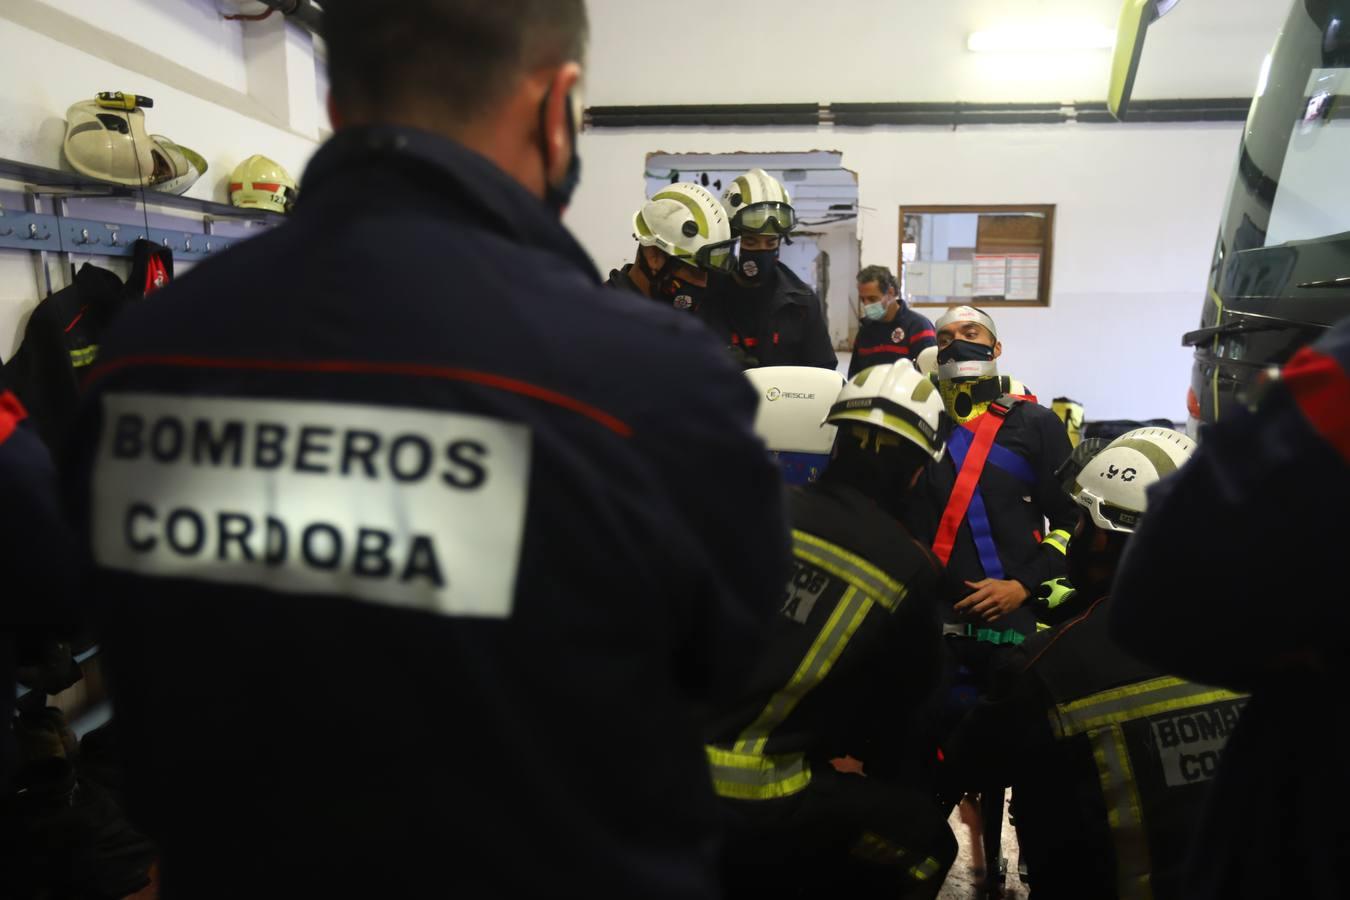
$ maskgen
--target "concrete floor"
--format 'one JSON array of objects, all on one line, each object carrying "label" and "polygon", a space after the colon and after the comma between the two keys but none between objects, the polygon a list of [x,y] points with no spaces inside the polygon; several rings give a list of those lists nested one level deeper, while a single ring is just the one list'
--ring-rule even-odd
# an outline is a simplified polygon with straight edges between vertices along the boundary
[{"label": "concrete floor", "polygon": [[[959,809],[954,811],[949,821],[960,847],[958,857],[950,872],[938,900],[974,900],[979,897],[972,868],[974,859],[972,855],[970,833],[963,821]],[[1006,814],[1006,793],[1002,840],[1003,854],[1008,860],[1009,873],[1005,885],[1004,897],[1008,900],[1025,900],[1028,896],[1028,889],[1017,876],[1018,846],[1015,832]]]}]

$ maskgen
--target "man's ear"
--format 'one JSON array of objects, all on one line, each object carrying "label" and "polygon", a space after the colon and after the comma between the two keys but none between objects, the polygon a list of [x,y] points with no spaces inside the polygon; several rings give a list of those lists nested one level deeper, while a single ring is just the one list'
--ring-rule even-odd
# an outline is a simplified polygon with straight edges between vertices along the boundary
[{"label": "man's ear", "polygon": [[575,110],[571,109],[581,75],[581,67],[575,62],[567,62],[557,69],[549,81],[543,113],[543,126],[548,155],[546,163],[548,182],[555,183],[562,181],[569,167],[580,122],[576,117]]},{"label": "man's ear", "polygon": [[996,341],[994,345],[993,358],[996,359],[1000,358],[1002,351],[1002,347],[1001,342]]}]

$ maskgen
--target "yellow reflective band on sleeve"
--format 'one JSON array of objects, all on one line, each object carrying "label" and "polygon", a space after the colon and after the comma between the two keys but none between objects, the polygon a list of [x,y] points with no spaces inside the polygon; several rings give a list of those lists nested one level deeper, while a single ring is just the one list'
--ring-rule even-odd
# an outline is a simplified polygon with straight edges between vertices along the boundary
[{"label": "yellow reflective band on sleeve", "polygon": [[81,348],[69,350],[69,354],[72,366],[76,368],[81,368],[89,366],[95,362],[98,352],[98,345],[92,345]]},{"label": "yellow reflective band on sleeve", "polygon": [[1058,529],[1048,533],[1042,542],[1043,545],[1048,545],[1062,554],[1066,554],[1068,544],[1071,539],[1071,534],[1067,531]]},{"label": "yellow reflective band on sleeve", "polygon": [[891,612],[895,611],[908,592],[906,587],[863,558],[820,538],[799,530],[793,530],[794,556],[808,563],[833,574],[866,594],[869,599]]},{"label": "yellow reflective band on sleeve", "polygon": [[935,876],[941,868],[941,863],[933,857],[929,857],[921,863],[912,867],[909,871],[909,876],[918,881],[927,881]]},{"label": "yellow reflective band on sleeve", "polygon": [[721,797],[746,800],[766,800],[790,796],[806,788],[810,782],[811,774],[802,753],[775,756],[740,753],[709,745],[705,747],[709,762],[715,791]]},{"label": "yellow reflective band on sleeve", "polygon": [[1245,698],[1244,694],[1197,684],[1169,676],[1105,691],[1056,707],[1050,712],[1050,723],[1057,737],[1066,737],[1125,722],[1179,709]]},{"label": "yellow reflective band on sleeve", "polygon": [[774,694],[754,722],[742,732],[733,747],[738,753],[761,754],[772,730],[783,722],[804,697],[826,677],[856,631],[874,606],[873,602],[856,587],[850,587],[837,604],[788,683]]}]

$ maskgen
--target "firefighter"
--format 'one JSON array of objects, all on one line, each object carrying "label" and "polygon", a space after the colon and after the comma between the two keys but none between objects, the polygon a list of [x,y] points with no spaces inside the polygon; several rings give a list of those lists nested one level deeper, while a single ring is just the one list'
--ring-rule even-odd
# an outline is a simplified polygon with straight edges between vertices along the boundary
[{"label": "firefighter", "polygon": [[1088,463],[1075,480],[1073,498],[1082,511],[1068,553],[1070,580],[1089,599],[1081,615],[1020,645],[1000,670],[990,697],[979,705],[945,746],[944,783],[951,797],[977,785],[1012,785],[1021,855],[1035,900],[1131,897],[1189,898],[1181,883],[1188,851],[1227,738],[1237,725],[1247,698],[1234,692],[1185,680],[1127,654],[1108,634],[1109,590],[1122,555],[1140,521],[1159,514],[1149,510],[1146,489],[1184,464],[1194,446],[1184,434],[1167,429],[1146,427],[1117,438]]},{"label": "firefighter", "polygon": [[850,377],[868,366],[892,362],[902,358],[916,361],[924,350],[937,345],[933,323],[907,305],[900,296],[898,280],[886,266],[870,265],[860,271],[856,279],[862,319],[853,349],[849,369]]},{"label": "firefighter", "polygon": [[[68,475],[96,576],[92,581],[136,818],[162,845],[166,890],[183,897],[420,895],[436,884],[445,895],[699,898],[715,895],[719,805],[711,788],[698,713],[749,670],[789,561],[779,478],[752,429],[756,395],[698,322],[608,289],[560,218],[577,182],[581,68],[588,29],[584,0],[411,0],[378,8],[357,0],[323,2],[335,134],[309,161],[297,209],[274,229],[210,258],[118,318],[90,375]],[[391,264],[390,229],[411,252]]]},{"label": "firefighter", "polygon": [[1034,616],[1021,608],[1041,583],[1064,574],[1064,552],[1076,517],[1072,502],[1064,494],[1054,473],[1073,452],[1061,421],[1049,410],[1041,407],[1020,383],[999,374],[996,360],[1003,354],[994,321],[985,311],[969,307],[954,307],[938,320],[938,385],[948,413],[955,423],[949,458],[932,466],[906,509],[914,533],[930,543],[936,556],[945,564],[965,595],[954,606],[954,618],[966,626],[960,633],[996,645],[1016,643],[1034,631]]},{"label": "firefighter", "polygon": [[[934,897],[955,854],[955,842],[931,791],[910,775],[906,720],[920,709],[939,681],[942,657],[936,561],[899,523],[887,498],[903,497],[927,463],[944,455],[947,427],[941,399],[931,382],[904,362],[869,369],[847,384],[830,407],[825,422],[838,427],[830,463],[816,482],[792,490],[789,503],[795,561],[777,614],[765,632],[769,646],[742,692],[715,714],[708,751],[714,784],[733,827],[727,862],[729,894],[745,896],[810,884],[824,895]],[[788,435],[794,431],[791,393],[809,411],[808,390],[788,391],[777,381]],[[771,448],[780,444],[761,414],[760,428]],[[862,755],[866,776],[857,770]]]},{"label": "firefighter", "polygon": [[764,366],[810,366],[835,369],[838,364],[819,296],[779,260],[781,246],[798,224],[789,194],[781,184],[762,169],[754,169],[736,178],[722,196],[734,237],[739,239],[738,256],[731,279],[723,279],[699,315],[718,339],[727,345],[745,368]]},{"label": "firefighter", "polygon": [[[950,308],[937,322],[937,383],[954,426],[948,459],[933,464],[905,509],[906,521],[946,567],[943,591],[946,611],[951,690],[946,714],[935,738],[952,727],[987,686],[990,670],[998,657],[1036,631],[1036,615],[1024,605],[1039,592],[1043,583],[1065,575],[1065,551],[1077,514],[1055,474],[1072,452],[1064,426],[1054,413],[1038,404],[1025,386],[999,373],[997,359],[1003,354],[995,322],[986,311],[967,306]],[[994,882],[1001,878],[1000,836],[1003,803],[988,802],[983,809],[985,855]]]},{"label": "firefighter", "polygon": [[635,261],[610,272],[609,287],[634,291],[681,312],[697,313],[703,307],[710,289],[710,279],[729,272],[735,263],[734,243],[725,211],[717,198],[704,188],[694,183],[676,183],[659,191],[633,215],[634,236],[639,245]]},{"label": "firefighter", "polygon": [[1344,639],[1350,621],[1334,563],[1345,555],[1344,513],[1350,500],[1350,318],[1298,353],[1269,382],[1252,415],[1227,416],[1206,430],[1190,465],[1149,493],[1150,513],[1132,541],[1116,583],[1112,626],[1120,644],[1143,659],[1187,677],[1252,693],[1251,703],[1225,756],[1193,861],[1186,896],[1196,898],[1344,897],[1350,826],[1339,801],[1348,794],[1342,749],[1350,740],[1350,726],[1344,713],[1348,670]]}]

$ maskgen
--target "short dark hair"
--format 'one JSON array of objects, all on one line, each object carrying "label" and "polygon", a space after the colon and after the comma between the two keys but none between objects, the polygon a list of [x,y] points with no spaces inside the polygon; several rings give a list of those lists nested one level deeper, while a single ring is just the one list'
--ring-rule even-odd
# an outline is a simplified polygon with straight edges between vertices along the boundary
[{"label": "short dark hair", "polygon": [[379,4],[366,0],[324,0],[324,37],[327,44],[330,86],[337,109],[367,117],[376,116],[381,109],[429,108],[437,116],[455,125],[470,124],[511,92],[519,75],[535,68],[583,59],[589,28],[584,0],[402,0]]},{"label": "short dark hair", "polygon": [[867,283],[876,282],[881,289],[883,294],[889,291],[899,292],[899,283],[888,267],[880,265],[868,265],[858,273],[857,282],[860,286]]}]

